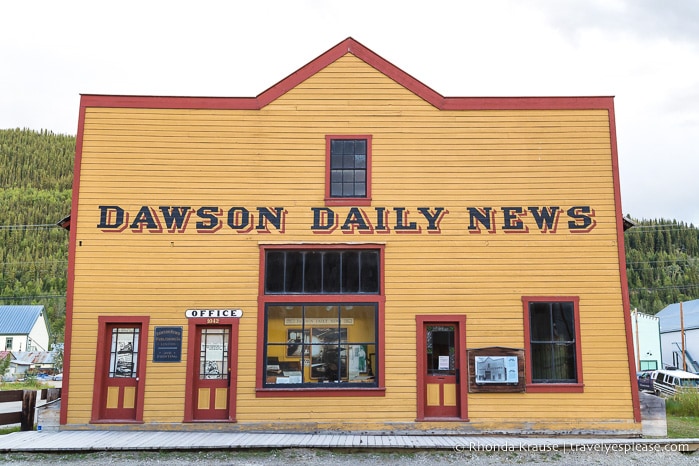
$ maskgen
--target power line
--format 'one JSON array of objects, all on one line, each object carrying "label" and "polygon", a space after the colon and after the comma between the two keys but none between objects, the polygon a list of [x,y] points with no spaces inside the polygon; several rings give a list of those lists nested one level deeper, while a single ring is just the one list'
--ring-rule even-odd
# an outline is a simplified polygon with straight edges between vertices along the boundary
[{"label": "power line", "polygon": [[61,228],[58,224],[34,224],[32,225],[0,225],[0,230],[43,230],[57,228]]}]

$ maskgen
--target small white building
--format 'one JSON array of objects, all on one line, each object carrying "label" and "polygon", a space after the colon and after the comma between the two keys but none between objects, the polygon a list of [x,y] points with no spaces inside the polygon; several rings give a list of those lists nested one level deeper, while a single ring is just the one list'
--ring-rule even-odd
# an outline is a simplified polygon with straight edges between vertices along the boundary
[{"label": "small white building", "polygon": [[49,344],[50,339],[48,322],[44,305],[2,305],[0,309],[0,350],[9,351],[50,351]]},{"label": "small white building", "polygon": [[631,320],[633,335],[634,356],[637,371],[652,370],[657,370],[662,368],[661,347],[660,339],[659,318],[656,316],[645,314],[634,309],[631,313]]},{"label": "small white building", "polygon": [[[685,362],[687,372],[699,373],[699,299],[681,303],[671,304],[658,313],[660,328],[660,335],[662,351],[662,363],[664,367],[675,367],[683,370]],[[684,345],[685,357],[682,356],[682,334],[684,334]]]}]

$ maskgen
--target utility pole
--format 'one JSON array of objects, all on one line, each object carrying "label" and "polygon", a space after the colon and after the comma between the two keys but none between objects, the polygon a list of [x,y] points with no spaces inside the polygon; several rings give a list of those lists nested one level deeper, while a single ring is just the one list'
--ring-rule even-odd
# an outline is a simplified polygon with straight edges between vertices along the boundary
[{"label": "utility pole", "polygon": [[686,359],[685,338],[685,334],[683,314],[683,304],[684,303],[680,302],[680,332],[682,352],[682,358],[683,370],[685,371],[687,370],[686,363]]}]

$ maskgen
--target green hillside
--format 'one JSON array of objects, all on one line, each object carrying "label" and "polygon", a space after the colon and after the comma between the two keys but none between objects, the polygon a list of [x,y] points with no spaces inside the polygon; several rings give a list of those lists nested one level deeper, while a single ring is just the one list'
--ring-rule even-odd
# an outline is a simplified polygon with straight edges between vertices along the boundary
[{"label": "green hillside", "polygon": [[57,226],[57,222],[70,213],[73,163],[75,152],[75,137],[27,130],[0,130],[0,304],[41,304],[46,307],[51,329],[52,342],[62,342],[65,322],[65,300],[68,242],[68,232]]},{"label": "green hillside", "polygon": [[[0,131],[0,304],[43,304],[47,308],[54,341],[63,342],[68,241],[68,232],[57,226],[57,222],[70,213],[73,162],[75,150],[75,137],[43,131],[12,129]],[[647,313],[654,314],[670,303],[699,298],[699,228],[672,220],[643,220],[626,232],[627,273],[629,282],[631,306]]]}]

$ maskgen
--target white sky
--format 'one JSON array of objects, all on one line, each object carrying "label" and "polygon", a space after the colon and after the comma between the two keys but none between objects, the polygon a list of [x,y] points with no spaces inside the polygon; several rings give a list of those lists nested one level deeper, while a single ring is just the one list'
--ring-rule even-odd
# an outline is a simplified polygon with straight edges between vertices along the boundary
[{"label": "white sky", "polygon": [[615,96],[623,212],[633,217],[674,219],[699,226],[699,2],[693,0],[435,0],[429,1],[397,0],[312,0],[148,1],[4,0],[0,9],[0,128],[46,129],[57,133],[76,134],[80,94],[170,95],[181,96],[256,96],[347,37],[353,38],[444,96]]}]

